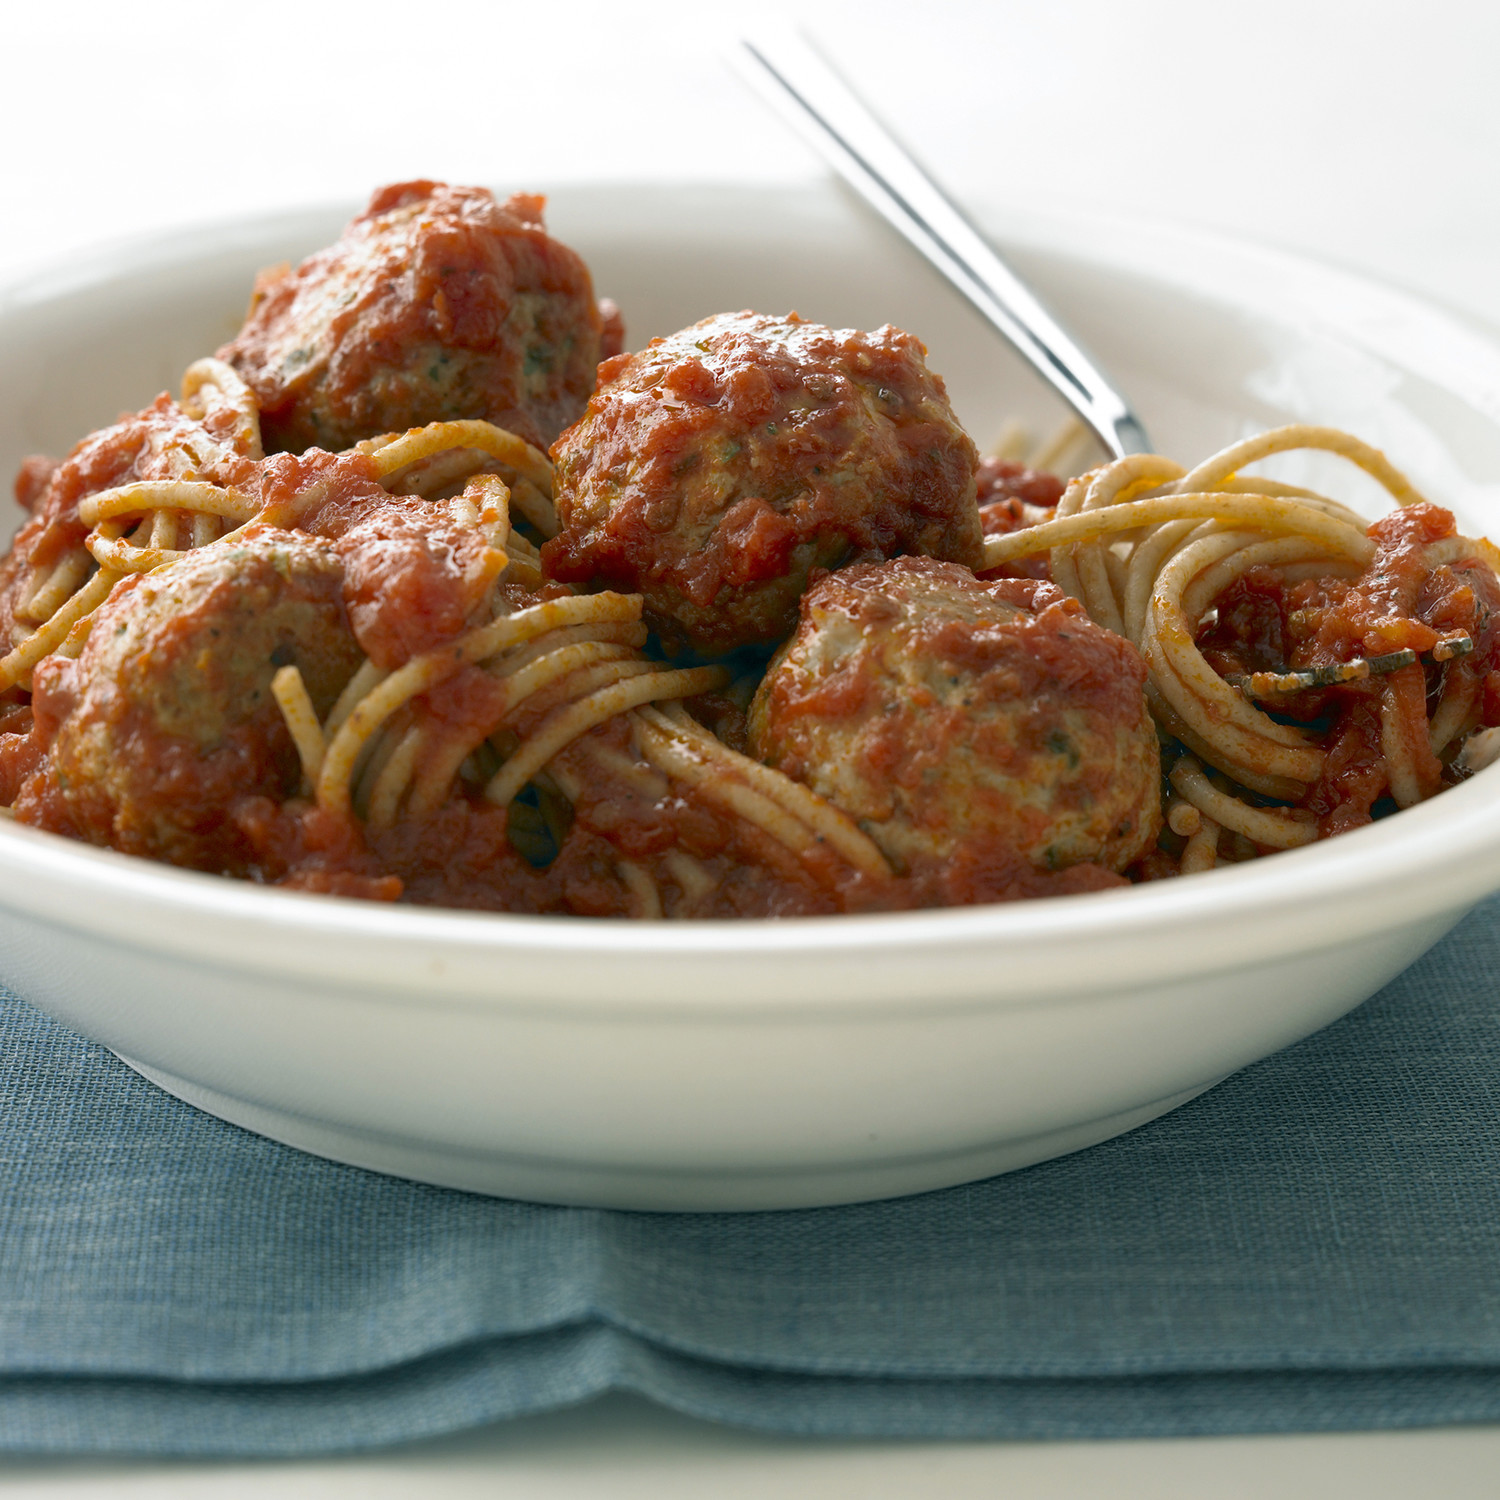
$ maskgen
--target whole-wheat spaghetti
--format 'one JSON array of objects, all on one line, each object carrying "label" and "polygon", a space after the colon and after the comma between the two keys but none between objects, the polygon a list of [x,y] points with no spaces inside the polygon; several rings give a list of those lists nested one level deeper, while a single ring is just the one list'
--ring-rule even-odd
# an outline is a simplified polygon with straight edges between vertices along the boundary
[{"label": "whole-wheat spaghetti", "polygon": [[[1219,600],[1255,572],[1289,586],[1305,580],[1357,581],[1378,552],[1364,518],[1341,503],[1302,487],[1244,475],[1245,465],[1298,449],[1338,454],[1373,477],[1401,508],[1427,503],[1415,487],[1374,448],[1335,429],[1293,424],[1235,444],[1189,470],[1154,454],[1123,458],[1071,481],[1051,520],[986,540],[986,569],[1047,552],[1053,579],[1087,607],[1093,619],[1133,641],[1149,669],[1148,700],[1164,737],[1185,751],[1171,769],[1171,786],[1197,816],[1180,815],[1168,825],[1189,841],[1180,856],[1183,871],[1208,867],[1221,829],[1265,851],[1303,845],[1318,835],[1316,814],[1272,804],[1299,802],[1325,773],[1328,751],[1318,731],[1274,714],[1215,670],[1200,649],[1199,636]],[[1472,674],[1445,671],[1430,723],[1424,708],[1428,687],[1420,665],[1392,670],[1379,684],[1380,747],[1389,794],[1398,806],[1409,806],[1441,788],[1439,756],[1475,726],[1478,683]],[[1423,581],[1444,565],[1467,564],[1500,575],[1500,556],[1487,540],[1448,536],[1426,547],[1421,564],[1384,603],[1392,617],[1412,614]],[[1438,642],[1432,660],[1442,663],[1459,653]],[[1354,680],[1359,672],[1328,673]]]},{"label": "whole-wheat spaghetti", "polygon": [[[264,456],[257,397],[228,364],[201,359],[186,371],[178,404],[160,403],[125,479],[82,494],[70,512],[37,521],[12,573],[10,650],[0,660],[5,709],[24,713],[37,669],[50,657],[94,659],[89,632],[118,585],[143,592],[142,575],[255,552],[267,534],[309,533],[343,590],[332,607],[349,648],[333,681],[284,641],[251,665],[267,674],[283,789],[270,814],[252,798],[228,814],[299,851],[294,876],[315,888],[371,893],[358,871],[439,825],[510,894],[533,880],[555,909],[608,911],[649,919],[767,910],[840,910],[913,904],[911,872],[883,838],[880,816],[851,813],[751,752],[747,715],[765,660],[667,660],[671,640],[642,593],[603,586],[608,575],[553,582],[560,518],[548,456],[507,429],[471,418],[383,434],[294,470]],[[1294,425],[1236,443],[1190,469],[1161,455],[1133,455],[1072,479],[1052,513],[1027,501],[1011,530],[984,541],[983,571],[1044,557],[1050,579],[1145,661],[1145,696],[1163,746],[1159,848],[1122,856],[1104,879],[1193,872],[1306,844],[1339,828],[1347,806],[1411,807],[1463,774],[1463,751],[1480,727],[1500,722],[1500,682],[1486,621],[1500,606],[1500,552],[1430,520],[1394,533],[1306,486],[1245,474],[1246,466],[1301,448],[1335,455],[1365,471],[1407,515],[1436,511],[1376,449],[1333,429]],[[402,650],[358,628],[403,588],[432,617]],[[934,777],[919,745],[889,762],[892,779]],[[1145,785],[1154,804],[1157,760],[1135,677],[1128,688],[1149,751]],[[745,870],[773,871],[786,906],[768,909]],[[349,586],[349,527],[384,517],[358,544],[362,583]],[[1061,465],[1081,439],[1067,430],[1039,458]],[[862,704],[861,683],[845,683],[828,701]],[[1014,430],[1003,440],[1008,461],[1025,452]],[[1141,847],[1158,835],[1153,804]]]}]

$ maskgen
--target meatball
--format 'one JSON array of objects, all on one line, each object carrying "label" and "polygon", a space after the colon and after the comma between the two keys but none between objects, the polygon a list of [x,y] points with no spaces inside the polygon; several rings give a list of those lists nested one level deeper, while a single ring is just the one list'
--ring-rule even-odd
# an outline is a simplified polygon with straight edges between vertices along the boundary
[{"label": "meatball", "polygon": [[889,325],[872,333],[828,329],[791,314],[777,318],[743,312],[718,315],[600,367],[601,384],[582,419],[553,449],[560,533],[544,549],[544,562],[554,578],[644,594],[648,617],[667,647],[712,655],[782,641],[795,625],[798,601],[814,569],[914,552],[976,564],[982,539],[975,499],[976,451],[951,411],[942,381],[927,370],[920,341]]},{"label": "meatball", "polygon": [[377,434],[440,420],[486,418],[544,447],[583,412],[600,356],[602,323],[587,267],[578,255],[546,234],[540,197],[516,194],[500,205],[488,191],[418,181],[381,188],[338,243],[308,258],[295,272],[284,266],[261,276],[243,329],[218,355],[236,368],[261,401],[263,433],[268,450],[340,449]]},{"label": "meatball", "polygon": [[165,393],[147,407],[85,437],[60,461],[34,456],[25,460],[15,482],[15,499],[30,513],[0,564],[0,637],[16,645],[45,617],[30,610],[31,589],[72,553],[86,564],[83,547],[90,530],[79,518],[79,503],[99,491],[137,481],[200,479],[223,485],[246,487],[258,477],[254,462],[236,441],[237,411],[214,401],[199,419],[190,415]]},{"label": "meatball", "polygon": [[1159,827],[1159,746],[1144,699],[1145,665],[1130,643],[1093,623],[1078,603],[1044,580],[979,580],[959,565],[928,559],[909,558],[843,569],[816,582],[803,600],[800,624],[763,679],[748,715],[751,753],[811,787],[855,818],[903,873],[1004,848],[1041,871],[1091,862],[1117,872],[1151,848]]},{"label": "meatball", "polygon": [[[194,867],[245,874],[246,849],[231,816],[234,802],[244,796],[287,797],[298,789],[298,757],[269,688],[279,666],[297,664],[319,714],[325,713],[362,659],[348,624],[342,598],[342,569],[332,543],[295,533],[255,527],[238,542],[196,549],[164,569],[128,578],[99,610],[78,661],[50,658],[37,668],[33,711],[49,755],[39,784],[28,784],[17,804],[18,814],[101,845]],[[37,799],[51,807],[54,816],[35,817],[24,804]]]}]

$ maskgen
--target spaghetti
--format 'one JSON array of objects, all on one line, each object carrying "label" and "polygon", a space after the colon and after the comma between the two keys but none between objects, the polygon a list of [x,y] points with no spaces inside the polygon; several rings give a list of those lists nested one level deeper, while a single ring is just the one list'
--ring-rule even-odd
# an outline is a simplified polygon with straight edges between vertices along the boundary
[{"label": "spaghetti", "polygon": [[[1040,469],[1069,468],[1083,438],[1075,423],[1032,454],[1014,425],[975,479],[977,456],[909,334],[842,330],[748,314],[724,314],[601,367],[605,384],[546,457],[535,411],[511,429],[473,413],[363,437],[338,451],[266,452],[302,426],[347,432],[383,390],[323,385],[303,411],[262,406],[273,382],[243,338],[217,358],[190,365],[179,394],[86,439],[61,465],[28,464],[28,520],[0,574],[0,802],[18,820],[138,854],[304,890],[499,909],[660,919],[882,910],[1108,888],[1291,850],[1431,797],[1466,774],[1480,732],[1500,725],[1500,551],[1466,537],[1373,447],[1327,427],[1289,426],[1235,444],[1190,468],[1158,455],[1131,455],[1058,484]],[[1302,449],[1341,457],[1382,486],[1396,509],[1375,524],[1312,488],[1247,474],[1251,465]],[[446,380],[414,312],[399,374]],[[290,281],[270,331],[296,344]],[[357,345],[379,348],[376,330],[350,324]],[[334,255],[317,276],[354,274]]]},{"label": "spaghetti", "polygon": [[[1071,482],[1049,521],[986,541],[985,567],[993,569],[1046,553],[1053,577],[1100,623],[1126,636],[1143,654],[1149,673],[1148,701],[1172,755],[1170,785],[1201,818],[1168,825],[1189,842],[1180,852],[1182,870],[1211,867],[1208,844],[1227,857],[1292,848],[1339,828],[1336,778],[1348,775],[1349,745],[1338,740],[1355,710],[1378,714],[1378,737],[1365,744],[1364,768],[1400,808],[1440,791],[1447,773],[1462,774],[1455,752],[1480,721],[1479,700],[1494,668],[1488,620],[1496,602],[1500,555],[1489,541],[1453,535],[1450,517],[1429,504],[1376,449],[1334,429],[1294,424],[1232,445],[1189,471],[1157,456],[1128,456]],[[1367,472],[1407,514],[1370,527],[1345,505],[1304,488],[1242,475],[1244,466],[1275,455],[1309,449],[1335,454]],[[1246,584],[1258,587],[1262,607],[1274,602],[1278,640],[1300,635],[1298,670],[1224,671],[1204,639],[1226,617],[1225,600],[1247,600]],[[1401,646],[1404,636],[1412,646],[1371,657],[1349,655],[1353,645]],[[1476,644],[1466,630],[1484,632],[1483,661],[1465,661]],[[1323,612],[1322,630],[1295,617],[1304,614]]]}]

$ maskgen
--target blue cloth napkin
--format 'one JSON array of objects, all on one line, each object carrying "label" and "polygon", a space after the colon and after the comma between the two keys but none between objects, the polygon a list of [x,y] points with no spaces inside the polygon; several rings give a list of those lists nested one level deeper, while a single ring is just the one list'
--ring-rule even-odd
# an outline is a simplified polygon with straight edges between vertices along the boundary
[{"label": "blue cloth napkin", "polygon": [[1071,1438],[1377,1427],[1500,1419],[1500,905],[1490,901],[1433,953],[1349,1018],[1146,1127],[1083,1153],[994,1180],[902,1201],[818,1211],[692,1217],[548,1208],[430,1188],[316,1160],[222,1123],[159,1092],[111,1056],[8,995],[0,995],[0,1447],[19,1450],[280,1456],[379,1445],[569,1403],[621,1386],[699,1416],[799,1434]]}]

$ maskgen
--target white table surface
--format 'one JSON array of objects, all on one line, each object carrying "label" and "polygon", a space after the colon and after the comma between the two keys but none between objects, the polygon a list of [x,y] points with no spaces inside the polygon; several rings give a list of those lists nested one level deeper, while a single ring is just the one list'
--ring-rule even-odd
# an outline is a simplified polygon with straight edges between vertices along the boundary
[{"label": "white table surface", "polygon": [[[32,4],[0,21],[6,67],[0,95],[0,281],[107,240],[279,207],[363,196],[377,183],[415,176],[549,185],[599,179],[783,181],[820,175],[818,165],[728,72],[719,58],[741,8],[708,3],[572,0],[569,5],[368,0],[347,8],[280,0],[240,8],[146,0],[138,5]],[[956,194],[975,202],[1057,198],[1219,228],[1366,270],[1500,329],[1500,10],[1483,0],[1037,0],[912,4],[908,0],[804,0],[796,15]],[[1500,1428],[1117,1443],[806,1443],[715,1429],[617,1395],[591,1406],[361,1458],[265,1464],[0,1459],[0,1496],[342,1496],[503,1494],[517,1497],[745,1495],[1259,1496],[1500,1495]]]}]

